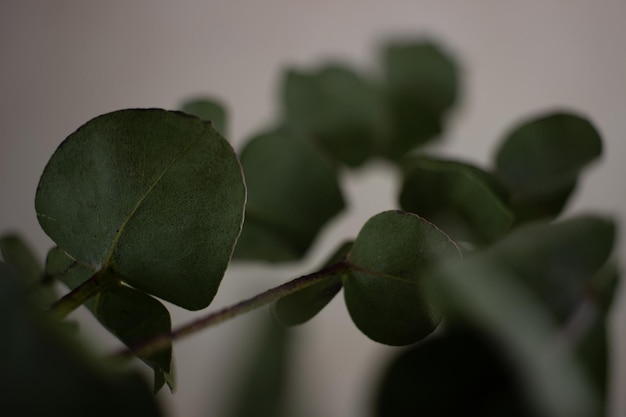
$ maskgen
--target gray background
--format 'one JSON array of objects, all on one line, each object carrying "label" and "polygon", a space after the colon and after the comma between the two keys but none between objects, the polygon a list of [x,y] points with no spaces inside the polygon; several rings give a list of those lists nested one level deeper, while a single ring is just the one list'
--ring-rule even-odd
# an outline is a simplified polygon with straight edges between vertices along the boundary
[{"label": "gray background", "polygon": [[[540,111],[564,107],[590,116],[602,134],[606,145],[603,160],[589,171],[568,208],[568,213],[594,211],[615,216],[623,224],[626,216],[625,171],[626,45],[624,33],[626,1],[545,0],[541,1],[355,1],[166,1],[111,0],[107,2],[3,0],[0,5],[0,232],[18,229],[33,242],[42,256],[52,244],[39,228],[34,215],[33,200],[38,178],[47,160],[61,140],[87,120],[101,113],[128,107],[177,107],[183,99],[202,93],[223,98],[230,110],[230,138],[237,148],[254,131],[270,123],[276,114],[275,92],[280,70],[288,65],[308,66],[336,56],[366,68],[372,66],[376,45],[388,35],[428,36],[440,42],[461,60],[464,70],[464,98],[450,125],[444,153],[483,163],[489,159],[494,144],[513,123]],[[339,297],[319,317],[296,331],[291,390],[298,403],[298,416],[366,416],[372,381],[393,349],[370,342],[354,328]],[[177,343],[178,393],[160,393],[159,398],[177,416],[203,416],[227,403],[226,393],[236,377],[235,366],[253,348],[254,329],[262,311]],[[231,268],[211,309],[230,304],[310,269],[341,239],[355,235],[367,217],[394,206],[396,186],[391,170],[377,163],[343,177],[351,207],[321,235],[305,263],[276,268],[250,264]],[[625,314],[621,300],[613,319],[616,364],[613,371],[612,415],[626,415],[626,397],[619,395],[625,387],[624,341],[619,336]],[[78,313],[85,331],[91,333],[104,353],[110,351],[117,343],[99,331],[88,315]],[[176,324],[195,316],[173,308]]]}]

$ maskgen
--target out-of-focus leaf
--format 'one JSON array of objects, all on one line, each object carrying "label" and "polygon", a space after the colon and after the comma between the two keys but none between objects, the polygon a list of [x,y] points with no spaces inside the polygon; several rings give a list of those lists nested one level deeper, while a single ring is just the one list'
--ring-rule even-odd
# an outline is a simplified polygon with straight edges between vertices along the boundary
[{"label": "out-of-focus leaf", "polygon": [[[323,281],[286,296],[278,300],[273,306],[273,311],[278,320],[283,324],[289,326],[301,324],[311,319],[325,307],[335,296],[342,289],[342,283],[341,279],[342,273],[328,278]],[[335,264],[343,259],[347,254],[352,246],[353,242],[344,242],[335,252],[326,263],[325,266],[329,266]]]},{"label": "out-of-focus leaf", "polygon": [[559,324],[559,313],[573,314],[574,298],[579,306],[584,296],[581,286],[586,285],[604,262],[613,240],[613,224],[605,220],[591,217],[582,217],[553,225],[535,224],[520,228],[488,250],[478,253],[462,262],[441,264],[434,273],[425,277],[423,284],[424,291],[446,316],[454,320],[469,320],[501,342],[514,362],[534,405],[544,416],[556,417],[597,416],[601,412],[602,402],[599,397],[600,391],[593,383],[577,359],[578,340],[572,340]]},{"label": "out-of-focus leaf", "polygon": [[393,159],[399,158],[408,151],[433,139],[442,132],[442,125],[448,112],[455,103],[459,88],[459,78],[457,66],[451,57],[439,47],[429,42],[420,42],[408,41],[388,44],[384,50],[383,61],[386,79],[387,103],[390,121],[390,136],[387,143],[381,143],[381,154]]},{"label": "out-of-focus leaf", "polygon": [[217,100],[210,98],[196,98],[182,103],[181,110],[184,112],[195,116],[205,121],[210,122],[215,129],[224,137],[228,137],[227,133],[227,114],[224,106]]},{"label": "out-of-focus leaf", "polygon": [[584,297],[595,275],[608,259],[612,251],[615,235],[615,226],[611,221],[601,218],[589,216],[582,216],[553,224],[541,222],[519,227],[495,245],[484,252],[483,256],[491,262],[496,262],[511,271],[537,297],[559,322],[568,318]]},{"label": "out-of-focus leaf", "polygon": [[132,286],[188,309],[194,310],[206,307],[213,299],[230,259],[233,247],[240,232],[245,201],[245,188],[239,163],[230,145],[206,122],[183,113],[152,109],[133,109],[105,114],[89,121],[65,140],[51,157],[40,180],[35,202],[39,222],[46,233],[71,257],[95,270],[110,269]]},{"label": "out-of-focus leaf", "polygon": [[350,314],[357,327],[372,340],[389,345],[406,345],[420,340],[432,332],[438,323],[440,317],[420,291],[422,278],[430,268],[442,259],[460,257],[459,249],[449,237],[430,223],[414,214],[400,211],[389,211],[378,214],[367,221],[359,233],[348,255],[347,260],[352,271],[342,277],[346,303]]},{"label": "out-of-focus leaf", "polygon": [[[157,334],[171,331],[171,321],[169,313],[165,306],[151,296],[121,284],[115,284],[84,303],[101,323],[127,346],[132,346]],[[53,248],[48,254],[46,267],[47,273],[65,284],[72,290],[80,285],[92,276],[94,272],[72,260],[60,248]],[[166,381],[170,389],[174,390],[174,380],[172,372],[172,349],[171,344],[167,348],[139,357],[154,370],[154,391],[158,391]]]},{"label": "out-of-focus leaf", "polygon": [[13,272],[24,284],[31,291],[32,297],[36,303],[44,307],[49,307],[57,298],[54,288],[48,283],[44,282],[43,269],[39,260],[32,249],[20,236],[13,234],[0,236],[0,252],[5,262]]},{"label": "out-of-focus leaf", "polygon": [[561,212],[575,187],[579,173],[602,153],[602,144],[600,136],[592,124],[586,119],[570,113],[554,113],[543,116],[536,117],[517,126],[505,138],[496,155],[496,165],[498,174],[511,193],[511,203],[519,220],[523,221],[546,217],[555,217]]},{"label": "out-of-focus leaf", "polygon": [[270,261],[282,261],[299,259],[304,255],[323,226],[344,208],[344,203],[337,179],[337,175],[330,162],[313,148],[311,144],[283,131],[276,131],[258,136],[249,141],[241,154],[241,162],[245,175],[248,192],[245,223],[234,254],[236,259],[250,259]]},{"label": "out-of-focus leaf", "polygon": [[457,241],[470,241],[474,243],[488,243],[500,237],[508,231],[513,222],[513,214],[500,196],[505,194],[497,180],[488,173],[478,168],[465,163],[421,157],[409,159],[405,166],[404,179],[399,198],[402,209],[419,214],[441,228]]},{"label": "out-of-focus leaf", "polygon": [[235,388],[230,390],[233,394],[231,398],[231,404],[225,417],[286,417],[286,399],[285,392],[288,386],[288,370],[290,363],[291,337],[288,331],[277,323],[266,318],[266,322],[259,323],[260,337],[254,341],[254,348],[250,357],[243,361],[241,378]]},{"label": "out-of-focus leaf", "polygon": [[379,134],[380,120],[380,98],[372,84],[344,65],[332,64],[315,71],[305,72],[293,70],[287,72],[283,82],[282,91],[283,112],[288,125],[312,139],[337,159],[349,166],[357,166],[363,163],[371,154],[375,138]]},{"label": "out-of-focus leaf", "polygon": [[12,416],[82,417],[86,414],[96,417],[155,417],[161,415],[150,391],[140,376],[134,373],[119,373],[110,368],[105,369],[97,365],[95,361],[59,334],[34,311],[29,311],[22,291],[6,265],[0,263],[0,331],[3,336],[0,345],[0,374],[2,378],[0,385],[0,401],[4,415]]},{"label": "out-of-focus leaf", "polygon": [[401,417],[418,416],[441,417],[459,416],[474,417],[527,417],[534,416],[528,408],[520,389],[519,381],[507,359],[493,342],[468,327],[459,326],[430,337],[396,356],[385,371],[377,395],[375,405],[375,417]]}]

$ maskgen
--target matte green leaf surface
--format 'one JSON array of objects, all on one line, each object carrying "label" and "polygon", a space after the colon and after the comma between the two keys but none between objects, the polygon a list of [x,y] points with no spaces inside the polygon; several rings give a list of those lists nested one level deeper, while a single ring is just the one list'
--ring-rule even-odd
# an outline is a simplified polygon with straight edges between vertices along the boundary
[{"label": "matte green leaf surface", "polygon": [[36,197],[37,216],[45,232],[71,257],[95,270],[110,268],[128,284],[185,308],[194,310],[206,307],[213,299],[228,263],[241,226],[245,197],[245,188],[240,167],[232,148],[208,123],[182,113],[153,109],[120,110],[100,116],[88,122],[65,140],[52,156],[41,178]]},{"label": "matte green leaf surface", "polygon": [[499,176],[511,192],[511,202],[520,220],[526,220],[544,217],[553,217],[559,214],[565,205],[575,187],[579,173],[602,153],[602,144],[600,136],[592,124],[586,119],[576,115],[567,113],[553,113],[543,116],[537,117],[525,122],[513,129],[504,140],[496,155],[496,165]]},{"label": "matte green leaf surface", "polygon": [[406,345],[420,340],[432,332],[439,321],[440,316],[423,296],[421,289],[421,280],[427,270],[443,259],[460,257],[459,249],[449,237],[430,223],[414,214],[398,211],[388,211],[374,216],[364,225],[356,239],[347,259],[352,269],[350,273],[343,276],[343,284],[346,303],[350,314],[357,327],[372,340],[389,345]]},{"label": "matte green leaf surface", "polygon": [[372,85],[352,70],[342,65],[332,64],[311,72],[291,70],[287,72],[283,82],[282,91],[283,112],[289,126],[306,135],[320,145],[335,158],[350,166],[361,165],[371,154],[375,139],[380,130],[380,97]]},{"label": "matte green leaf surface", "polygon": [[[341,273],[330,277],[323,281],[293,293],[278,300],[273,306],[273,310],[275,315],[282,324],[289,326],[301,324],[311,319],[325,307],[335,296],[340,291],[342,287]],[[346,242],[339,247],[324,266],[329,266],[337,263],[343,260],[352,246],[353,242]]]},{"label": "matte green leaf surface", "polygon": [[196,116],[205,121],[211,122],[212,126],[223,136],[227,138],[227,114],[225,108],[220,102],[213,99],[205,98],[196,98],[183,103],[181,110],[186,113]]},{"label": "matte green leaf surface", "polygon": [[409,159],[405,166],[404,177],[399,199],[401,208],[420,215],[437,225],[457,241],[468,241],[481,244],[493,241],[506,233],[514,222],[513,213],[500,196],[505,194],[495,178],[478,168],[461,162],[420,157]]},{"label": "matte green leaf surface", "polygon": [[383,52],[383,63],[387,86],[387,103],[389,115],[390,129],[389,141],[383,145],[381,152],[391,158],[399,158],[408,151],[433,139],[441,133],[446,114],[456,101],[459,88],[458,70],[455,63],[447,53],[432,43],[407,41],[388,44]]},{"label": "matte green leaf surface", "polygon": [[417,416],[440,417],[462,416],[467,417],[528,417],[537,416],[529,410],[514,370],[499,347],[473,329],[459,326],[455,328],[447,328],[440,334],[434,335],[396,356],[385,371],[375,401],[375,417],[402,417]]},{"label": "matte green leaf surface", "polygon": [[246,146],[240,156],[247,183],[248,193],[245,224],[237,245],[234,256],[239,259],[254,259],[270,261],[281,261],[298,259],[304,255],[323,226],[344,208],[344,201],[338,184],[337,175],[330,162],[313,148],[311,144],[284,131],[276,131],[255,137]]},{"label": "matte green leaf surface", "polygon": [[[132,346],[157,334],[171,331],[171,321],[169,313],[165,306],[155,299],[146,294],[121,284],[116,284],[87,301],[86,305],[93,314],[107,329],[127,346]],[[74,289],[91,277],[94,272],[72,260],[58,248],[54,248],[48,253],[46,268],[49,275],[67,285],[70,289]],[[154,391],[158,391],[166,381],[171,389],[175,388],[172,372],[172,349],[171,344],[168,348],[139,357],[154,370]]]},{"label": "matte green leaf surface", "polygon": [[0,374],[2,378],[0,385],[0,400],[3,415],[16,416],[80,417],[87,415],[95,417],[156,417],[161,415],[150,391],[141,377],[134,373],[121,374],[110,368],[106,370],[97,367],[95,361],[73,346],[45,322],[42,317],[27,309],[24,294],[6,266],[0,262],[0,331],[3,336],[0,346]]}]

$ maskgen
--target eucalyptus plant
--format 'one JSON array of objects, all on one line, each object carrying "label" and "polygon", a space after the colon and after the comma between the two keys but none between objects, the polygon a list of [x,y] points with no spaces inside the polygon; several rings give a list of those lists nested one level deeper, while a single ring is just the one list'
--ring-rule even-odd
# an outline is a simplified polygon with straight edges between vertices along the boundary
[{"label": "eucalyptus plant", "polygon": [[[268,304],[278,324],[259,347],[260,360],[280,367],[287,327],[311,321],[341,290],[352,321],[365,336],[385,345],[408,346],[390,362],[372,402],[372,416],[601,416],[606,410],[608,368],[606,320],[618,275],[611,258],[616,232],[613,220],[593,214],[561,217],[583,170],[600,157],[603,147],[598,131],[586,117],[571,111],[551,111],[527,117],[503,134],[490,167],[438,156],[423,147],[444,136],[446,121],[460,94],[461,74],[451,54],[428,40],[399,40],[384,46],[376,76],[335,61],[313,69],[289,69],[280,87],[281,120],[272,127],[252,136],[237,153],[228,142],[227,113],[220,101],[201,97],[185,102],[180,110],[126,109],[104,114],[86,122],[60,144],[43,171],[34,199],[38,222],[55,244],[43,264],[19,235],[7,233],[1,237],[0,290],[0,406],[9,416],[162,416],[152,396],[166,384],[172,390],[176,382],[172,366],[174,341]],[[398,205],[369,219],[357,234],[338,244],[321,268],[221,310],[199,314],[195,321],[173,329],[164,300],[191,311],[210,306],[230,261],[279,262],[302,260],[327,223],[345,209],[340,172],[366,168],[371,159],[382,159],[395,168],[399,184]],[[268,366],[255,367],[246,395],[233,415],[278,416],[281,379]],[[105,357],[93,353],[67,316],[82,304],[128,348]],[[151,385],[127,363],[136,356],[154,371]],[[68,289],[60,296],[57,283]]]}]

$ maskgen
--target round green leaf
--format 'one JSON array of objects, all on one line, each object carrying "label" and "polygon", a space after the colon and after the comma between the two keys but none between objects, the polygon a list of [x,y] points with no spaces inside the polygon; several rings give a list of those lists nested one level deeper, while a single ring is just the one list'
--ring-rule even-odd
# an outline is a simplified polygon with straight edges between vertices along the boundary
[{"label": "round green leaf", "polygon": [[374,142],[380,126],[380,106],[379,97],[373,86],[352,70],[342,65],[332,64],[315,71],[305,72],[292,70],[287,72],[282,85],[283,110],[287,124],[291,127],[313,139],[334,157],[349,166],[359,166],[371,155]]},{"label": "round green leaf", "polygon": [[284,131],[276,131],[255,137],[246,146],[240,156],[247,183],[248,193],[245,224],[237,245],[234,256],[240,259],[255,259],[271,261],[297,260],[304,255],[323,226],[343,209],[344,203],[337,179],[337,174],[329,160],[315,150],[311,144]]},{"label": "round green leaf", "polygon": [[346,303],[350,314],[357,327],[370,338],[378,342],[393,345],[406,345],[422,339],[433,331],[439,320],[439,315],[421,293],[421,279],[428,269],[443,259],[461,256],[458,247],[447,235],[430,223],[414,214],[398,211],[387,211],[374,216],[364,225],[356,239],[347,259],[352,271],[342,277]]},{"label": "round green leaf", "polygon": [[579,172],[602,153],[602,143],[598,132],[588,120],[577,115],[566,113],[553,113],[526,121],[513,129],[504,140],[496,155],[496,165],[498,174],[511,193],[511,202],[520,220],[526,220],[543,217],[554,217],[561,212],[576,184]]},{"label": "round green leaf", "polygon": [[459,76],[456,64],[448,54],[435,44],[428,42],[405,41],[387,44],[383,52],[383,63],[386,80],[387,104],[389,114],[390,134],[387,143],[382,144],[381,154],[394,159],[400,157],[408,151],[433,139],[441,133],[444,120],[447,112],[455,103],[459,88]]},{"label": "round green leaf", "polygon": [[[335,296],[342,288],[341,274],[330,274],[327,279],[316,284],[311,285],[299,291],[295,292],[280,299],[273,305],[273,311],[278,320],[283,324],[289,326],[301,324],[311,319],[325,307]],[[344,259],[352,246],[353,242],[344,242],[335,252],[325,264],[326,267],[336,264]]]},{"label": "round green leaf", "polygon": [[220,102],[213,99],[205,98],[196,98],[182,103],[181,110],[184,112],[195,116],[210,123],[222,136],[227,137],[227,116],[225,108]]},{"label": "round green leaf", "polygon": [[457,241],[469,241],[477,243],[487,243],[498,238],[508,231],[513,222],[513,214],[500,197],[503,193],[496,179],[488,173],[468,164],[422,157],[408,160],[404,173],[404,179],[399,198],[402,209],[419,214],[435,224]]},{"label": "round green leaf", "polygon": [[241,226],[245,201],[245,188],[240,167],[232,148],[208,123],[182,113],[153,109],[133,109],[109,113],[89,121],[64,141],[50,159],[41,178],[36,197],[37,216],[45,232],[71,257],[95,270],[106,268],[112,269],[129,284],[185,308],[194,310],[206,307],[213,299],[228,263]]}]

